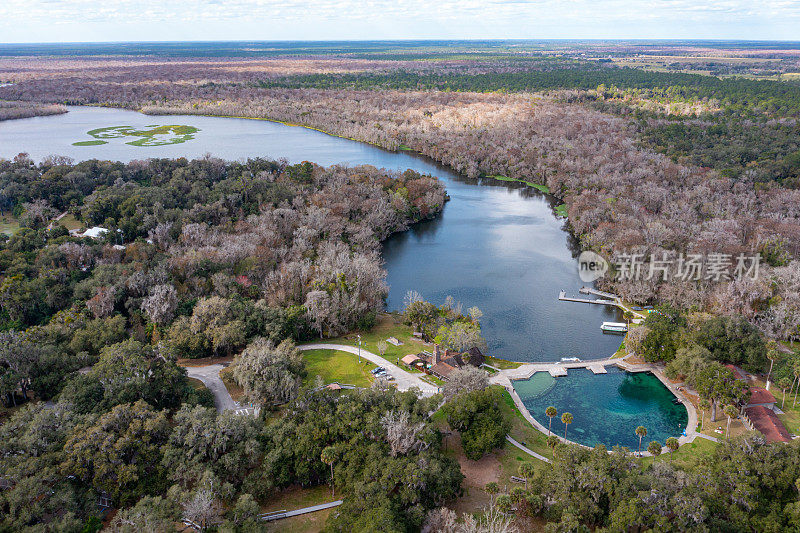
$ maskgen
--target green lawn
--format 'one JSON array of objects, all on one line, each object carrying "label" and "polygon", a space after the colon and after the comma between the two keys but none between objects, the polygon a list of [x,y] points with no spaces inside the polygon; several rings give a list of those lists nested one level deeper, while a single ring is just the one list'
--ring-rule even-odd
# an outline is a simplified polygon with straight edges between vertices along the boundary
[{"label": "green lawn", "polygon": [[[797,403],[793,406],[795,395],[794,393],[790,394],[787,389],[785,400],[783,407],[784,414],[778,415],[778,417],[783,423],[787,430],[794,435],[800,434],[800,395],[797,396]],[[777,405],[780,409],[783,399],[783,395],[781,390],[777,387],[773,385],[770,389],[777,401]]]},{"label": "green lawn", "polygon": [[[665,446],[664,451],[658,458],[648,457],[643,457],[641,460],[644,466],[651,465],[654,461],[673,461],[675,465],[685,469],[689,469],[701,462],[711,455],[719,444],[703,438],[696,438],[694,442],[680,446],[679,450],[672,454],[672,460]],[[646,444],[643,440],[643,449]]]},{"label": "green lawn", "polygon": [[538,190],[543,193],[547,194],[551,193],[549,189],[546,185],[539,184],[519,178],[513,178],[501,175],[491,175],[486,177],[495,179],[500,181],[513,182],[518,182],[523,183]]},{"label": "green lawn", "polygon": [[20,228],[18,221],[14,217],[9,214],[5,214],[0,216],[0,233],[4,233],[8,235],[12,235]]},{"label": "green lawn", "polygon": [[[356,331],[343,336],[327,339],[319,342],[342,344],[353,346],[358,346],[357,335],[361,335],[362,347],[372,353],[380,355],[377,345],[378,342],[383,341],[393,336],[405,344],[397,346],[387,343],[387,349],[383,357],[390,362],[397,364],[399,359],[409,354],[416,354],[423,350],[431,351],[433,347],[413,337],[411,327],[404,325],[399,317],[388,313],[379,314],[377,326],[368,331]],[[420,371],[404,368],[412,372],[418,373]]]},{"label": "green lawn", "polygon": [[523,364],[518,362],[509,361],[502,359],[494,358],[496,357],[486,356],[486,364],[498,368],[502,370],[507,369],[513,369],[517,368]]},{"label": "green lawn", "polygon": [[[546,441],[547,436],[532,426],[525,418],[516,406],[511,396],[508,391],[498,385],[494,385],[502,390],[503,403],[501,406],[503,413],[511,423],[510,436],[530,449],[546,457],[551,457],[551,449],[547,447]],[[531,457],[531,460],[538,462],[535,458]]]},{"label": "green lawn", "polygon": [[[398,361],[407,354],[416,354],[424,350],[432,352],[433,346],[423,342],[412,335],[412,328],[402,323],[402,318],[399,314],[391,313],[383,313],[378,316],[378,324],[369,331],[355,331],[339,337],[320,340],[319,342],[342,344],[353,346],[358,346],[357,335],[361,335],[362,348],[380,356],[377,343],[391,337],[395,337],[403,343],[400,347],[387,343],[387,349],[383,357],[387,360],[400,366],[412,373],[421,373],[421,371],[406,367]],[[517,368],[522,364],[491,357],[487,357],[487,362],[493,366],[503,369]],[[435,383],[442,384],[434,377]]]},{"label": "green lawn", "polygon": [[335,382],[369,388],[374,378],[370,372],[376,365],[364,360],[359,364],[357,355],[337,350],[310,350],[302,352],[306,365],[307,376],[304,380],[304,384],[311,384],[318,374],[326,384]]},{"label": "green lawn", "polygon": [[73,214],[69,213],[58,221],[59,224],[63,226],[68,230],[74,230],[82,228],[84,225],[83,223],[77,220]]}]

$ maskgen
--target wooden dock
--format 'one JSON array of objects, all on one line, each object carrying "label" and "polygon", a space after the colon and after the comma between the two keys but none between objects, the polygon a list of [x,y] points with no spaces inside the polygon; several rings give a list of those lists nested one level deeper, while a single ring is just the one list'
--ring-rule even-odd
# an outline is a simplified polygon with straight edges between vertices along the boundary
[{"label": "wooden dock", "polygon": [[617,301],[608,299],[592,299],[572,297],[566,296],[565,290],[561,290],[558,299],[563,301],[592,304],[606,305],[617,306]]},{"label": "wooden dock", "polygon": [[604,365],[600,365],[597,364],[593,365],[588,365],[588,368],[595,374],[607,374],[607,371]]},{"label": "wooden dock", "polygon": [[550,365],[547,370],[552,377],[562,377],[568,375],[567,369],[563,367],[556,365]]},{"label": "wooden dock", "polygon": [[579,289],[580,294],[588,294],[598,296],[609,299],[614,300],[618,300],[620,297],[614,294],[594,289],[593,288],[584,286]]}]

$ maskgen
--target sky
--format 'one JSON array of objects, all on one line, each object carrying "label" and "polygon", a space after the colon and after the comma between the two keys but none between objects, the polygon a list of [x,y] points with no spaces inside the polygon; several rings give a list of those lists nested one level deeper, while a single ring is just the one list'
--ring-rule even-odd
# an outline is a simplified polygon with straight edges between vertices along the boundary
[{"label": "sky", "polygon": [[434,1],[412,0],[0,0],[0,42],[178,41],[193,40],[350,40],[417,39],[545,39],[549,38],[602,39],[703,39],[800,40],[800,0],[446,0]]}]

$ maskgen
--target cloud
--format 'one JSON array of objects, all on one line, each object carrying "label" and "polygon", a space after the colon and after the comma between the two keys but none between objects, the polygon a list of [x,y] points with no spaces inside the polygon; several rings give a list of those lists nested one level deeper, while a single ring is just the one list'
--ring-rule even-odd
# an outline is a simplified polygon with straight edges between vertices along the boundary
[{"label": "cloud", "polygon": [[799,38],[796,28],[800,27],[800,2],[785,0],[721,0],[710,2],[691,0],[484,0],[438,1],[404,0],[114,0],[1,0],[0,5],[0,41],[79,40],[277,39],[430,38],[588,38],[592,37],[607,38]]}]

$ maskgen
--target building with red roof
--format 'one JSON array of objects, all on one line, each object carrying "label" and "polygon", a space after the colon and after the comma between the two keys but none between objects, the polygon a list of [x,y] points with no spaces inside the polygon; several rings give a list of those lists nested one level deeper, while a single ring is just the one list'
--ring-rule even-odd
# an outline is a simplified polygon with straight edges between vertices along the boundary
[{"label": "building with red roof", "polygon": [[745,410],[746,417],[750,420],[753,427],[764,435],[768,442],[790,442],[792,439],[790,434],[773,410],[761,405],[749,407]]},{"label": "building with red roof", "polygon": [[771,392],[763,388],[757,387],[751,387],[750,390],[751,396],[747,407],[759,406],[763,406],[769,409],[773,410],[777,401]]}]

